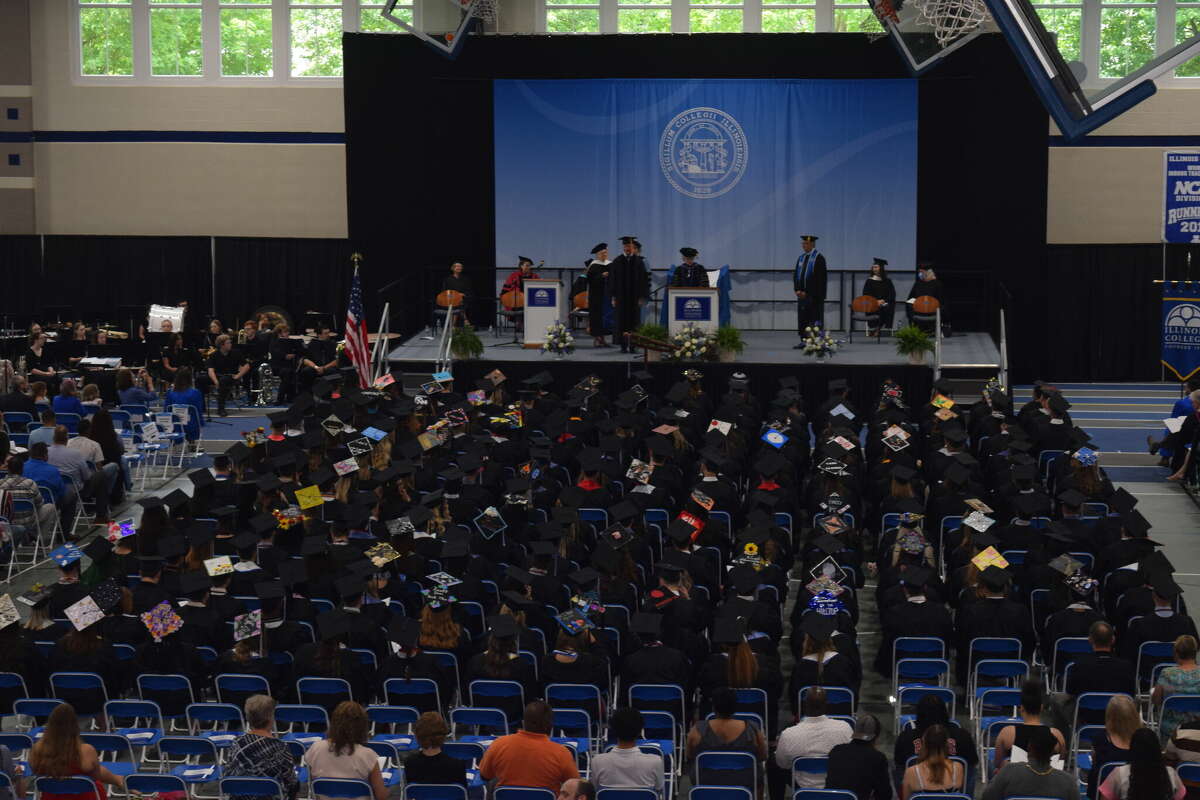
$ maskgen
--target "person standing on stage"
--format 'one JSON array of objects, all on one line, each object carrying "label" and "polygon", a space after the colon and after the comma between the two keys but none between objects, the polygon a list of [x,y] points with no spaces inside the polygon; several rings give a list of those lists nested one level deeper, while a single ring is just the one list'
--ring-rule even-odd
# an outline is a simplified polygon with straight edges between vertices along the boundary
[{"label": "person standing on stage", "polygon": [[620,338],[621,352],[632,352],[635,348],[629,347],[624,335],[635,330],[640,322],[641,308],[647,300],[649,292],[649,271],[645,259],[640,254],[640,245],[634,236],[622,236],[623,252],[609,266],[609,286],[614,314],[613,336]]},{"label": "person standing on stage", "polygon": [[710,286],[708,272],[704,266],[695,262],[698,251],[691,247],[682,247],[679,252],[683,257],[683,263],[676,267],[673,276],[671,286],[682,288],[706,288]]},{"label": "person standing on stage", "polygon": [[[798,335],[803,336],[805,327],[816,325],[823,327],[824,304],[827,285],[826,262],[823,256],[814,248],[818,237],[813,235],[801,235],[802,253],[795,265],[793,281],[797,302]],[[793,349],[802,349],[803,345],[798,343]]]},{"label": "person standing on stage", "polygon": [[880,301],[879,318],[877,326],[868,330],[868,336],[878,337],[881,329],[888,329],[892,327],[894,318],[895,288],[893,283],[887,275],[886,270],[888,263],[886,259],[874,258],[869,275],[864,284],[862,295],[874,297]]},{"label": "person standing on stage", "polygon": [[509,275],[504,284],[501,291],[502,294],[510,291],[515,290],[519,292],[523,290],[523,284],[525,280],[531,278],[536,279],[540,276],[533,269],[533,261],[526,257],[518,256],[518,268]]},{"label": "person standing on stage", "polygon": [[591,251],[592,258],[585,261],[585,278],[587,283],[588,303],[588,327],[595,347],[607,347],[611,346],[604,338],[610,333],[611,305],[608,301],[609,294],[608,281],[611,261],[608,257],[608,243],[598,243]]}]

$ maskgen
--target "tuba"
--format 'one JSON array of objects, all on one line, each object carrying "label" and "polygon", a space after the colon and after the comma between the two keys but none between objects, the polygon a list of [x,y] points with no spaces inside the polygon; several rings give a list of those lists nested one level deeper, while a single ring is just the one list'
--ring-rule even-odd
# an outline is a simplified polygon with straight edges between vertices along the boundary
[{"label": "tuba", "polygon": [[258,368],[260,392],[256,406],[272,406],[276,404],[281,386],[281,379],[274,374],[268,363],[264,362]]}]

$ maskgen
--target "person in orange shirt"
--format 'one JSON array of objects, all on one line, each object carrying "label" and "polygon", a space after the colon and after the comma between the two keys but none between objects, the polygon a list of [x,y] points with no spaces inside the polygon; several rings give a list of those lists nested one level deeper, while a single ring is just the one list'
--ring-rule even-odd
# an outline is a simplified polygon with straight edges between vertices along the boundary
[{"label": "person in orange shirt", "polygon": [[491,783],[493,787],[516,786],[548,789],[557,794],[563,782],[580,777],[574,756],[566,746],[550,741],[549,737],[552,727],[553,713],[549,705],[540,699],[525,705],[522,729],[513,734],[500,737],[489,746],[479,767],[480,776]]}]

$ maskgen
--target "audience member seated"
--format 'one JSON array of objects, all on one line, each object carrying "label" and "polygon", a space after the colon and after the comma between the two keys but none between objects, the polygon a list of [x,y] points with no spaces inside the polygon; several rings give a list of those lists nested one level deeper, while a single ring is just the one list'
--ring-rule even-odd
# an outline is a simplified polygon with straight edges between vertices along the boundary
[{"label": "audience member seated", "polygon": [[446,754],[441,748],[450,731],[444,719],[436,712],[425,712],[418,719],[413,729],[420,749],[407,755],[404,760],[405,779],[408,784],[455,784],[466,787],[466,772],[467,764]]},{"label": "audience member seated", "polygon": [[1092,738],[1092,763],[1088,775],[1088,797],[1094,800],[1096,796],[1098,776],[1101,768],[1107,763],[1128,761],[1130,744],[1133,735],[1142,725],[1139,712],[1132,699],[1124,696],[1117,696],[1110,699],[1105,710],[1104,735]]},{"label": "audience member seated", "polygon": [[48,543],[58,518],[57,509],[53,503],[44,500],[37,484],[31,479],[23,475],[26,458],[15,455],[7,455],[9,448],[9,442],[6,434],[0,434],[0,463],[7,472],[0,480],[0,490],[14,497],[33,501],[33,510],[26,507],[14,508],[10,518],[11,523],[28,537],[32,537],[37,531],[41,530],[43,541]]},{"label": "audience member seated", "polygon": [[982,800],[1004,800],[1015,797],[1053,798],[1057,800],[1079,800],[1079,784],[1074,776],[1050,765],[1051,755],[1061,744],[1047,727],[1041,726],[1033,730],[1026,741],[1028,760],[1020,763],[1008,763],[988,782],[982,796]]},{"label": "audience member seated", "polygon": [[1028,744],[1031,736],[1045,729],[1051,733],[1056,744],[1053,748],[1052,753],[1066,753],[1066,746],[1062,732],[1041,720],[1041,716],[1045,699],[1043,684],[1039,681],[1027,680],[1021,685],[1021,705],[1018,711],[1023,723],[1004,727],[997,736],[995,742],[995,764],[998,768],[1007,761],[1014,747],[1020,748],[1028,753]]},{"label": "audience member seated", "polygon": [[549,736],[552,729],[553,713],[549,705],[540,699],[526,704],[521,729],[515,733],[497,738],[488,748],[479,766],[480,776],[494,788],[516,786],[545,789],[557,793],[565,781],[579,777],[574,755],[566,746],[550,741]]},{"label": "audience member seated", "polygon": [[834,746],[829,755],[828,769],[824,788],[854,791],[857,800],[892,800],[894,795],[890,769],[887,757],[876,749],[875,745],[880,729],[879,721],[874,715],[861,712],[857,716],[851,742]]},{"label": "audience member seated", "polygon": [[[371,724],[363,706],[353,701],[343,701],[335,709],[331,717],[326,738],[312,743],[304,754],[303,762],[309,769],[310,780],[325,778],[363,780],[370,784],[374,800],[386,800],[388,794],[375,751],[367,746]],[[318,800],[329,800],[325,796],[317,794]]]},{"label": "audience member seated", "polygon": [[31,390],[27,380],[22,376],[18,375],[13,378],[9,392],[0,396],[0,412],[26,412],[36,419],[39,415],[39,410],[30,396]]},{"label": "audience member seated", "polygon": [[140,369],[135,377],[133,371],[127,367],[123,367],[118,370],[116,377],[116,387],[120,405],[150,405],[158,401],[158,395],[152,391],[152,378],[145,369]]},{"label": "audience member seated", "polygon": [[[812,687],[806,692],[803,703],[803,716],[798,723],[784,730],[779,737],[775,759],[777,766],[790,772],[796,758],[827,757],[835,746],[851,742],[853,730],[846,722],[825,716],[827,708],[827,695],[822,687]],[[800,788],[822,788],[825,780],[822,775],[796,770],[794,778],[796,786]]]},{"label": "audience member seated", "polygon": [[[48,489],[62,521],[64,529],[74,521],[78,503],[78,496],[74,488],[66,483],[60,471],[48,462],[49,446],[42,441],[30,446],[24,466],[24,476],[34,481],[37,485]],[[71,531],[65,531],[69,539],[72,535]]]},{"label": "audience member seated", "polygon": [[86,412],[77,394],[77,388],[74,379],[68,378],[62,380],[59,391],[52,401],[52,408],[56,414],[69,413],[76,414],[82,417]]},{"label": "audience member seated", "polygon": [[56,420],[55,413],[49,409],[43,409],[39,414],[41,426],[30,430],[29,435],[28,446],[31,447],[36,444],[43,443],[48,446],[52,445]]},{"label": "audience member seated", "polygon": [[590,761],[590,779],[598,789],[619,788],[641,788],[654,790],[661,799],[664,795],[664,760],[659,754],[642,752],[637,746],[644,724],[641,712],[631,707],[624,707],[614,711],[610,719],[609,736],[617,741],[615,748],[608,752],[594,755]]},{"label": "audience member seated", "polygon": [[188,420],[184,427],[185,438],[189,442],[193,442],[199,439],[201,426],[205,425],[204,416],[204,396],[192,385],[192,370],[188,367],[179,367],[175,373],[173,388],[166,392],[165,403],[169,406],[187,406],[191,409]]},{"label": "audience member seated", "polygon": [[95,414],[103,405],[100,395],[99,387],[93,383],[89,383],[84,386],[80,394],[80,402],[83,409],[83,415],[85,419],[89,418]]},{"label": "audience member seated", "polygon": [[108,524],[109,501],[120,475],[119,464],[107,463],[97,469],[92,466],[84,455],[85,449],[69,447],[69,436],[66,426],[55,427],[53,443],[48,450],[48,462],[57,468],[62,475],[70,479],[72,487],[82,499],[94,501],[95,507],[94,524]]},{"label": "audience member seated", "polygon": [[[1197,641],[1194,637],[1185,635],[1175,640],[1174,649],[1175,666],[1171,666],[1162,670],[1150,697],[1155,706],[1161,706],[1164,700],[1173,695],[1180,694],[1193,695],[1200,694],[1200,669],[1197,664]],[[1200,716],[1190,712],[1167,709],[1161,712],[1160,732],[1165,739],[1170,739],[1178,726],[1183,723],[1198,720]]]},{"label": "audience member seated", "polygon": [[34,775],[55,778],[64,778],[81,775],[91,779],[95,788],[94,795],[60,795],[44,792],[40,795],[43,800],[103,800],[106,796],[105,785],[124,789],[124,778],[113,773],[101,764],[98,754],[93,746],[82,741],[76,712],[70,703],[63,703],[55,707],[47,719],[41,738],[33,745],[29,755],[29,767]]},{"label": "audience member seated", "polygon": [[963,765],[950,759],[948,752],[949,737],[945,726],[938,724],[927,727],[921,738],[921,751],[917,762],[906,769],[901,786],[901,800],[906,800],[914,794],[928,792],[963,792],[966,777]]},{"label": "audience member seated", "polygon": [[1128,800],[1132,798],[1170,798],[1174,800],[1184,800],[1186,790],[1174,769],[1166,765],[1157,735],[1148,728],[1140,728],[1131,737],[1128,762],[1115,768],[1100,787],[1099,794],[1101,800]]},{"label": "audience member seated", "polygon": [[[224,755],[223,772],[226,777],[268,777],[277,780],[283,789],[287,800],[294,800],[299,790],[299,784],[294,767],[294,761],[285,743],[276,737],[274,714],[277,702],[269,695],[253,695],[245,701],[244,712],[247,732],[234,740]],[[231,795],[229,800],[258,800],[252,797]]]},{"label": "audience member seated", "polygon": [[45,381],[38,380],[31,383],[30,388],[31,400],[34,405],[39,411],[46,410],[51,408],[51,400],[49,396],[49,387]]},{"label": "audience member seated", "polygon": [[948,710],[943,700],[938,697],[927,695],[919,700],[916,707],[916,715],[914,724],[900,733],[895,742],[893,760],[896,784],[902,782],[909,758],[920,755],[922,738],[926,730],[933,725],[940,725],[944,727],[948,735],[947,755],[964,758],[969,768],[974,768],[978,763],[978,755],[971,733],[960,726],[950,724]]}]

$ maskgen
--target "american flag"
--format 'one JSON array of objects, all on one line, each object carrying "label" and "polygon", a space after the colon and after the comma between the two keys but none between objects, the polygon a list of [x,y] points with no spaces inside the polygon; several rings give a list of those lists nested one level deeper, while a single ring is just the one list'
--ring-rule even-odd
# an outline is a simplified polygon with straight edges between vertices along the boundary
[{"label": "american flag", "polygon": [[345,352],[356,368],[359,376],[360,388],[368,388],[370,384],[370,358],[367,340],[367,328],[364,316],[361,285],[356,264],[351,287],[345,330]]}]

